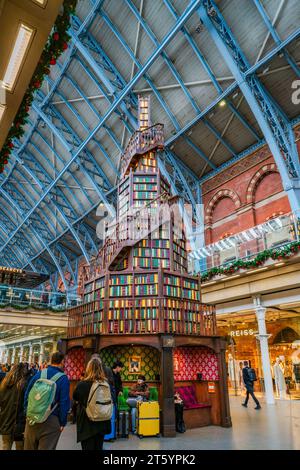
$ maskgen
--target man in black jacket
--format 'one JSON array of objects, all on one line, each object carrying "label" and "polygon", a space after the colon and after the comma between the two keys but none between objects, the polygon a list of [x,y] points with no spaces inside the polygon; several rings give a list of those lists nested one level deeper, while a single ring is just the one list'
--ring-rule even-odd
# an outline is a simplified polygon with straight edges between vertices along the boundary
[{"label": "man in black jacket", "polygon": [[254,394],[254,383],[250,376],[249,375],[249,370],[250,368],[247,361],[244,361],[244,367],[242,371],[243,375],[243,379],[246,389],[246,398],[244,403],[242,403],[242,406],[247,407],[249,396],[250,394],[256,404],[255,410],[256,409],[257,410],[261,409],[260,403],[257,399]]},{"label": "man in black jacket", "polygon": [[121,372],[123,367],[123,363],[120,361],[116,361],[113,363],[112,370],[113,374],[114,382],[116,397],[118,397],[120,393],[124,392],[123,391],[122,381],[120,373]]}]

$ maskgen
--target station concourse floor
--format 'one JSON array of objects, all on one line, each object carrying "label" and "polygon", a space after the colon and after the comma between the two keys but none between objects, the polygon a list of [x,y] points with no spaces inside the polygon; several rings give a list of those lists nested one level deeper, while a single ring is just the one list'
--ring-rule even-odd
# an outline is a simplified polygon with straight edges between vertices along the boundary
[{"label": "station concourse floor", "polygon": [[[254,410],[254,404],[250,397],[247,409],[241,406],[243,396],[230,396],[231,415],[233,424],[232,428],[223,428],[216,426],[212,426],[189,430],[182,434],[177,434],[176,438],[146,438],[140,439],[136,436],[130,435],[129,439],[119,439],[114,442],[104,442],[104,450],[197,450],[300,450],[300,399],[291,399],[283,401],[276,399],[275,405],[266,405],[263,398],[257,395],[262,406],[262,410]],[[76,425],[68,424],[62,434],[57,447],[58,450],[81,450],[81,445],[76,442]],[[0,451],[2,448],[2,439],[0,439]]]},{"label": "station concourse floor", "polygon": [[[264,400],[257,394],[262,406],[262,410],[254,410],[255,405],[250,397],[247,409],[241,406],[243,396],[230,396],[231,415],[233,424],[232,428],[223,428],[216,426],[212,426],[189,430],[182,434],[177,434],[177,438],[146,438],[140,439],[136,436],[130,435],[129,439],[119,439],[114,442],[104,442],[104,449],[109,450],[161,450],[260,450],[300,450],[300,399],[276,400],[275,405],[265,405]],[[71,424],[66,427],[61,437],[57,448],[61,450],[81,450],[81,445],[76,443],[76,426]]]}]

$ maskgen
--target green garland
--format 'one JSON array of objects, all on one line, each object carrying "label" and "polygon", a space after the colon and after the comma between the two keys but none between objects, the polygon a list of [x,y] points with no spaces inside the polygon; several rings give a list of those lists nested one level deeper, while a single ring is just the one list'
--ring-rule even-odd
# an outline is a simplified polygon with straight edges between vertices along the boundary
[{"label": "green garland", "polygon": [[40,88],[46,75],[49,75],[51,65],[55,65],[57,59],[68,47],[68,42],[70,39],[68,32],[70,25],[70,17],[75,11],[78,0],[64,0],[63,5],[63,13],[57,17],[51,34],[43,51],[37,66],[34,72],[28,88],[24,96],[8,134],[0,153],[0,173],[3,173],[4,167],[8,163],[10,155],[14,147],[12,140],[23,136],[25,132],[24,128],[27,122],[30,106],[33,100],[36,90]]},{"label": "green garland", "polygon": [[207,281],[217,275],[223,275],[232,274],[242,269],[256,268],[262,265],[269,259],[277,260],[286,259],[292,256],[300,251],[300,241],[296,241],[289,244],[281,248],[277,249],[270,249],[263,251],[257,255],[254,259],[246,261],[241,260],[241,259],[223,267],[221,266],[212,268],[203,274],[201,276],[201,282]]}]

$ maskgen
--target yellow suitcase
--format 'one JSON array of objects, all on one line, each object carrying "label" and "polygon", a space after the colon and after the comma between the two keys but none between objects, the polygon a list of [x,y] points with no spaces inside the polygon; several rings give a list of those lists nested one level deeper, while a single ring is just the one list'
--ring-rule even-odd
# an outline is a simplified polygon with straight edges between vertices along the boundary
[{"label": "yellow suitcase", "polygon": [[158,436],[160,431],[159,420],[159,402],[137,402],[137,433],[139,437],[148,436]]}]

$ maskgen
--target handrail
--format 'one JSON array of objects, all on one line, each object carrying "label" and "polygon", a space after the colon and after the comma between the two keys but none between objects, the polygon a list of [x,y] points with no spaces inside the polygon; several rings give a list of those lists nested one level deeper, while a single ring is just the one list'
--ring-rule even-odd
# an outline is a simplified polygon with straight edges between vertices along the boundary
[{"label": "handrail", "polygon": [[129,141],[121,158],[122,163],[121,168],[121,176],[123,176],[126,172],[131,159],[134,155],[146,153],[148,151],[158,146],[164,146],[164,125],[159,123],[154,125],[143,130],[137,130],[131,137]]},{"label": "handrail", "polygon": [[262,224],[257,225],[238,233],[230,235],[190,253],[190,261],[199,260],[201,273],[204,274],[212,268],[229,265],[238,260],[250,260],[254,258],[259,254],[267,250],[278,249],[292,243],[300,240],[300,212],[292,212],[285,214],[281,214],[276,217],[271,218]]},{"label": "handrail", "polygon": [[32,306],[36,308],[48,308],[56,310],[56,309],[65,308],[69,305],[73,304],[78,305],[80,301],[79,296],[63,292],[58,292],[32,289],[28,289],[5,285],[0,285],[0,308],[4,308],[10,306],[25,308]]},{"label": "handrail", "polygon": [[[138,239],[134,239],[130,237],[130,229],[133,228],[129,224],[137,220],[140,215],[145,209],[149,209],[155,203],[160,200],[165,202],[169,196],[167,192],[164,192],[143,206],[136,209],[133,214],[126,214],[118,221],[113,225],[110,226],[110,230],[114,236],[114,239],[108,237],[99,251],[96,258],[89,265],[85,266],[85,281],[89,280],[102,270],[112,259],[119,249],[136,243],[143,238],[147,237],[151,228],[153,229],[150,222],[150,228],[148,219],[148,228],[142,230]],[[123,223],[124,227],[121,227]]]}]

